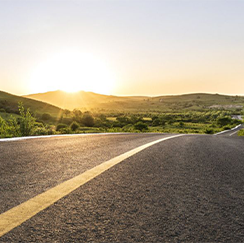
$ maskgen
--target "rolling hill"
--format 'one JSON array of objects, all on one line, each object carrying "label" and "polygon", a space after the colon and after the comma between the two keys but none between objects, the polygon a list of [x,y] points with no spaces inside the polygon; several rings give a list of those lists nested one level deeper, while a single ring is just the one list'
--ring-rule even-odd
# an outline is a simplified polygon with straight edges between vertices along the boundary
[{"label": "rolling hill", "polygon": [[44,93],[33,94],[24,96],[24,97],[46,102],[51,104],[62,108],[71,110],[76,109],[86,110],[95,109],[115,109],[126,108],[130,104],[133,108],[135,103],[139,102],[148,97],[137,96],[121,97],[120,96],[104,95],[91,92],[80,91],[75,93],[68,93],[63,91],[57,90],[59,91],[52,91]]},{"label": "rolling hill", "polygon": [[18,102],[22,102],[25,108],[30,108],[30,110],[34,113],[38,115],[40,115],[44,113],[48,113],[54,117],[58,117],[58,116],[61,112],[60,108],[42,101],[39,101],[24,97],[14,95],[6,92],[0,91],[0,112],[3,113],[11,113],[15,114],[18,113]]},{"label": "rolling hill", "polygon": [[214,94],[208,94],[202,93],[178,95],[150,97],[144,96],[119,96],[103,95],[90,92],[80,91],[76,93],[67,93],[63,91],[52,91],[50,92],[27,95],[25,97],[49,103],[62,108],[71,110],[75,109],[88,110],[92,110],[124,112],[140,112],[147,111],[154,112],[184,110],[220,109],[242,109],[244,105],[244,96],[234,96]]}]

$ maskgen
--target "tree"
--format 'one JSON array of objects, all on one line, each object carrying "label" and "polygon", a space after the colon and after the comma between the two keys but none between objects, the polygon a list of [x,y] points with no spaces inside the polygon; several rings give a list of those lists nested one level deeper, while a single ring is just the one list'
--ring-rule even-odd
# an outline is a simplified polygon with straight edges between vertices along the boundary
[{"label": "tree", "polygon": [[93,127],[95,123],[95,119],[94,118],[91,114],[87,113],[85,113],[82,118],[82,120],[81,120],[84,125],[88,127]]},{"label": "tree", "polygon": [[71,114],[71,111],[67,109],[66,108],[63,112],[66,117]]},{"label": "tree", "polygon": [[21,116],[19,120],[20,130],[21,135],[23,136],[27,136],[31,135],[34,128],[35,120],[35,119],[31,114],[29,108],[25,111],[24,107],[22,102],[19,102],[18,105],[20,116]]},{"label": "tree", "polygon": [[74,109],[72,113],[73,115],[73,120],[79,123],[81,123],[81,119],[82,113],[80,110],[76,109]]},{"label": "tree", "polygon": [[79,127],[79,124],[78,123],[74,121],[73,123],[72,121],[72,125],[71,123],[70,127],[72,131],[76,131]]}]

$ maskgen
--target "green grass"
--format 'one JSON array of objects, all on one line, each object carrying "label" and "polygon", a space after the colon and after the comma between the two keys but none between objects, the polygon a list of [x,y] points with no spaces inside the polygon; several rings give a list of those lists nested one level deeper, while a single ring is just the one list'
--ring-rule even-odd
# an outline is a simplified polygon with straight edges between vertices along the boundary
[{"label": "green grass", "polygon": [[[117,113],[122,112],[137,113],[144,112],[156,113],[160,112],[191,111],[214,109],[220,110],[223,109],[228,109],[232,110],[239,109],[236,105],[244,106],[244,96],[231,96],[215,94],[192,94],[168,96],[149,97],[143,96],[130,96],[126,97],[103,95],[83,91],[72,94],[74,95],[59,91],[54,91],[41,94],[36,94],[30,95],[27,97],[48,102],[54,105],[72,110],[78,108],[84,111],[89,110],[102,113],[108,112],[113,112]],[[209,108],[217,105],[221,106],[216,108]],[[225,107],[229,105],[234,105],[234,107]]]},{"label": "green grass", "polygon": [[244,136],[244,129],[242,129],[238,132],[238,136]]},{"label": "green grass", "polygon": [[30,108],[31,112],[36,114],[37,116],[42,114],[44,113],[48,113],[52,116],[55,117],[59,117],[62,111],[61,109],[52,105],[43,102],[30,99],[14,95],[4,92],[0,91],[0,109],[1,113],[5,116],[2,111],[4,110],[8,113],[17,114],[18,112],[18,102],[22,102],[25,108]]},{"label": "green grass", "polygon": [[1,117],[6,120],[8,120],[12,117],[19,118],[17,117],[21,117],[19,115],[12,113],[0,112],[0,117]]}]

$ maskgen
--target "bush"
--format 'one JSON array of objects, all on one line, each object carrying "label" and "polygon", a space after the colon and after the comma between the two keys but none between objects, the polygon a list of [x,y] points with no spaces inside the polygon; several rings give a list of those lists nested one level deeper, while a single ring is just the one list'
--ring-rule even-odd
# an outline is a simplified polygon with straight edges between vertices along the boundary
[{"label": "bush", "polygon": [[147,130],[148,130],[148,128],[147,124],[144,123],[140,121],[138,122],[134,125],[134,127],[135,129],[140,131]]},{"label": "bush", "polygon": [[131,124],[129,124],[127,125],[122,128],[123,133],[124,132],[133,132],[134,128],[135,127]]},{"label": "bush", "polygon": [[179,127],[182,127],[180,128],[184,127],[184,124],[181,120],[179,123]]},{"label": "bush", "polygon": [[153,119],[152,126],[159,126],[161,123],[160,119],[156,118],[157,119]]},{"label": "bush", "polygon": [[70,127],[72,131],[76,131],[79,127],[79,124],[78,123],[74,121],[73,123],[72,121],[72,125],[71,123]]},{"label": "bush", "polygon": [[63,134],[71,134],[72,132],[70,128],[71,127],[67,127],[60,129],[60,133]]},{"label": "bush", "polygon": [[232,119],[230,117],[224,116],[226,117],[219,117],[217,120],[217,125],[221,126],[219,127],[225,126],[232,123]]},{"label": "bush", "polygon": [[224,125],[223,130],[230,130],[232,128],[229,126],[225,126]]},{"label": "bush", "polygon": [[242,129],[238,132],[238,136],[244,136],[244,129]]},{"label": "bush", "polygon": [[34,130],[33,135],[48,135],[48,130],[43,127],[38,127]]},{"label": "bush", "polygon": [[7,128],[8,126],[5,120],[0,116],[0,137],[6,137],[7,135]]},{"label": "bush", "polygon": [[24,107],[22,103],[23,102],[19,102],[19,112],[21,117],[19,118],[20,132],[22,136],[27,136],[32,135],[32,130],[33,132],[35,122],[35,118],[31,115],[29,108],[25,111]]},{"label": "bush", "polygon": [[60,131],[62,129],[67,128],[67,125],[65,124],[61,124],[61,123],[57,125],[56,130],[56,131]]},{"label": "bush", "polygon": [[207,134],[213,134],[214,132],[214,130],[210,128],[207,128],[207,130],[206,128],[204,132]]}]

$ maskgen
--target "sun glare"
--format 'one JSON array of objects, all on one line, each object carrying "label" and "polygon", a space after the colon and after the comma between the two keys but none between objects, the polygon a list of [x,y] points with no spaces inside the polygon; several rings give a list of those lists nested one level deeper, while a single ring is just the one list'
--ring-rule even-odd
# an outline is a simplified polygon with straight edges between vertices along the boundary
[{"label": "sun glare", "polygon": [[32,92],[43,92],[48,91],[55,90],[59,89],[68,92],[75,92],[81,90],[87,91],[91,91],[99,93],[107,94],[112,91],[112,89],[115,83],[115,76],[110,68],[105,61],[99,59],[89,54],[79,53],[63,53],[57,55],[42,63],[37,66],[33,71],[31,75],[30,82],[30,87]]}]

